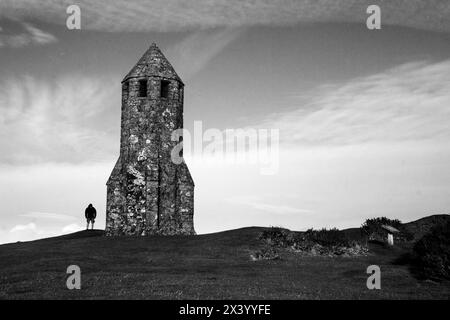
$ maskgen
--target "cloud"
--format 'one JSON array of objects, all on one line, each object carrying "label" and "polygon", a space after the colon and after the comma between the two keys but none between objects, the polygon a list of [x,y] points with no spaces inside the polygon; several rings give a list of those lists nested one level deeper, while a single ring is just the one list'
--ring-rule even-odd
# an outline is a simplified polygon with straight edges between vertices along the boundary
[{"label": "cloud", "polygon": [[285,204],[279,204],[269,203],[265,202],[264,198],[257,196],[237,196],[233,197],[227,198],[227,202],[234,204],[242,205],[253,208],[255,210],[267,212],[271,214],[280,215],[303,214],[311,214],[314,212],[309,209],[304,209],[292,206]]},{"label": "cloud", "polygon": [[244,29],[226,28],[227,29],[213,30],[204,30],[195,32],[184,39],[172,47],[168,49],[166,55],[170,61],[176,61],[177,71],[180,76],[185,81],[189,79],[198,72],[214,57],[219,53],[242,33]]},{"label": "cloud", "polygon": [[0,47],[10,47],[17,48],[24,47],[30,45],[42,45],[57,42],[57,38],[51,34],[44,31],[36,27],[29,23],[20,23],[23,28],[23,32],[16,34],[4,34],[2,29],[0,27],[0,43]]},{"label": "cloud", "polygon": [[358,144],[370,142],[389,143],[422,140],[447,143],[450,138],[450,59],[439,63],[419,62],[408,63],[375,75],[354,79],[342,85],[325,85],[311,91],[306,97],[298,97],[298,104],[292,111],[272,114],[261,121],[259,126],[267,128],[279,128],[282,142],[295,145],[335,145]]},{"label": "cloud", "polygon": [[27,224],[18,224],[14,226],[9,230],[0,230],[0,243],[8,243],[20,241],[30,241],[43,238],[54,236],[59,234],[53,230],[40,228],[39,226],[32,222]]},{"label": "cloud", "polygon": [[78,224],[75,223],[67,225],[62,228],[62,233],[64,234],[71,233],[83,230],[83,228]]},{"label": "cloud", "polygon": [[[320,0],[316,1],[306,0],[262,0],[258,1],[248,0],[191,0],[188,5],[185,0],[155,0],[151,1],[133,0],[128,1],[110,0],[80,0],[76,3],[81,7],[81,29],[109,31],[183,31],[189,29],[211,28],[224,26],[287,25],[302,23],[350,22],[364,24],[368,16],[366,10],[369,5],[377,4],[381,7],[382,19],[382,25],[395,25],[428,30],[450,32],[450,6],[447,0],[376,1],[370,0]],[[65,24],[67,17],[66,8],[74,3],[69,0],[64,1],[54,0],[39,2],[32,0],[3,0],[0,4],[0,17],[22,19],[36,19],[47,22]]]},{"label": "cloud", "polygon": [[121,91],[109,80],[99,79],[92,79],[88,77],[73,75],[57,78],[52,81],[45,81],[29,76],[6,79],[0,84],[0,143],[2,150],[0,157],[0,163],[32,163],[52,161],[77,163],[87,161],[95,161],[114,154],[116,150],[111,148],[116,146],[113,135],[108,132],[107,121],[109,113],[109,107],[114,104],[112,97],[117,99],[117,105],[121,100],[113,94]]},{"label": "cloud", "polygon": [[77,219],[75,217],[63,214],[54,213],[40,212],[30,212],[20,215],[23,217],[41,219],[65,221]]},{"label": "cloud", "polygon": [[30,231],[37,232],[36,224],[34,223],[28,223],[30,224],[22,225],[17,225],[13,227],[10,231],[10,233],[20,232],[25,231]]},{"label": "cloud", "polygon": [[60,228],[44,226],[45,227],[40,226],[33,222],[25,224],[18,224],[14,226],[8,230],[0,230],[0,244],[5,243],[10,243],[20,241],[31,241],[39,239],[57,236],[64,234],[71,233],[83,230],[83,227],[76,223],[73,223]]},{"label": "cloud", "polygon": [[6,243],[10,243],[20,241],[31,241],[39,239],[51,237],[58,236],[62,234],[70,233],[82,230],[82,227],[76,224],[70,224],[60,228],[41,226],[33,222],[25,224],[18,224],[9,229],[0,229],[0,244]]},{"label": "cloud", "polygon": [[[114,165],[114,157],[109,162],[101,163],[88,162],[84,163],[50,163],[28,164],[12,166],[0,166],[0,193],[2,197],[2,209],[0,213],[0,242],[7,235],[11,237],[9,232],[14,225],[26,225],[33,222],[37,229],[52,236],[61,234],[63,228],[69,225],[78,224],[83,227],[85,222],[84,211],[88,203],[93,203],[97,210],[96,228],[105,228],[106,182]],[[35,208],[46,208],[48,212],[40,212]],[[17,240],[21,240],[20,235],[16,234]]]}]

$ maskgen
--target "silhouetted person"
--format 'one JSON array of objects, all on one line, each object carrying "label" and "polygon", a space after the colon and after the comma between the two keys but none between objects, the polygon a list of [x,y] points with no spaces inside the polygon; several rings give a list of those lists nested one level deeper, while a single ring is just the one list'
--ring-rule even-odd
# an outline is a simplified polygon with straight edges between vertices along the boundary
[{"label": "silhouetted person", "polygon": [[94,227],[95,220],[96,216],[96,210],[93,206],[92,204],[89,204],[85,211],[85,215],[87,222],[87,226],[86,230],[90,229],[89,228],[89,223],[91,223],[91,229],[95,228]]}]

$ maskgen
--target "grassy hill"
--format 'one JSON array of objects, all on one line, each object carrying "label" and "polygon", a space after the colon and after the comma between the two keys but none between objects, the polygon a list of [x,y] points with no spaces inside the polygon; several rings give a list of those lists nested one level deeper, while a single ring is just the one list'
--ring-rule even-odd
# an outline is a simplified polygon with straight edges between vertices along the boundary
[{"label": "grassy hill", "polygon": [[[370,255],[357,257],[303,257],[288,251],[282,252],[280,260],[251,261],[249,253],[263,246],[257,237],[264,228],[252,227],[205,235],[161,237],[162,236],[112,238],[104,236],[101,230],[83,231],[63,236],[29,242],[0,245],[0,298],[65,299],[231,299],[444,299],[450,298],[450,286],[448,282],[438,283],[416,279],[407,264],[401,264],[402,258],[409,251],[412,244],[406,244],[401,247],[390,248],[377,244],[370,244]],[[368,290],[366,286],[366,268],[373,263],[381,267],[381,290]],[[74,263],[81,268],[81,290],[70,290],[66,289],[67,267]],[[428,223],[432,218],[427,218],[418,224]]]},{"label": "grassy hill", "polygon": [[414,235],[414,239],[417,240],[421,238],[425,234],[430,231],[430,229],[436,225],[443,225],[449,221],[450,221],[450,215],[440,214],[442,215],[434,215],[422,218],[421,219],[404,224],[407,231]]}]

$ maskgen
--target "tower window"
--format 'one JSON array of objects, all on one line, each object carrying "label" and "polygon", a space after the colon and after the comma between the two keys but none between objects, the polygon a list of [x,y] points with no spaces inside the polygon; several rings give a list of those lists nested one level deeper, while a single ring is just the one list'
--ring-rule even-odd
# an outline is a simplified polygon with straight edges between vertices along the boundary
[{"label": "tower window", "polygon": [[147,97],[147,80],[139,80],[139,97]]},{"label": "tower window", "polygon": [[168,98],[169,88],[170,81],[162,80],[161,83],[161,92],[160,94],[161,98]]},{"label": "tower window", "polygon": [[124,95],[128,95],[129,93],[129,83],[127,80],[123,85],[123,93]]}]

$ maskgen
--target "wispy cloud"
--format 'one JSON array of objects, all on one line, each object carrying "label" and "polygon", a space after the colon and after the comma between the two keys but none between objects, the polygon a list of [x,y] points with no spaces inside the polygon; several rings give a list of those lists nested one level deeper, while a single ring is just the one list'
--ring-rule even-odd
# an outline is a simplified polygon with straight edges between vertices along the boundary
[{"label": "wispy cloud", "polygon": [[18,224],[9,229],[3,230],[0,229],[0,244],[6,243],[10,243],[20,241],[30,241],[45,238],[56,236],[63,234],[71,233],[83,230],[81,226],[75,223],[70,224],[62,227],[44,227],[33,222],[25,224]]},{"label": "wispy cloud", "polygon": [[24,47],[30,45],[40,45],[52,43],[57,42],[57,38],[51,34],[44,31],[36,27],[29,23],[21,23],[23,30],[22,32],[14,34],[5,34],[0,27],[0,47],[10,47],[17,48]]},{"label": "wispy cloud", "polygon": [[[0,157],[0,163],[32,163],[49,161],[60,162],[74,162],[91,161],[102,159],[105,154],[113,154],[116,150],[110,150],[117,145],[112,142],[114,137],[105,128],[103,119],[111,106],[111,98],[114,92],[120,92],[109,80],[93,79],[81,76],[64,77],[58,78],[51,82],[42,82],[34,77],[27,76],[19,78],[6,79],[0,85],[0,143],[2,150]],[[118,95],[116,102],[120,103]]]},{"label": "wispy cloud", "polygon": [[[369,5],[379,4],[382,10],[382,21],[384,25],[396,25],[438,31],[450,32],[450,5],[447,0],[376,1],[370,0],[322,0],[318,1],[302,0],[262,0],[258,1],[248,0],[192,0],[187,3],[185,0],[155,0],[151,1],[135,0],[126,1],[112,0],[80,0],[76,2],[81,7],[82,17],[82,28],[94,30],[113,31],[181,31],[188,29],[228,26],[280,25],[292,25],[297,23],[334,22],[347,22],[364,23],[367,17],[366,10]],[[43,2],[37,2],[33,0],[3,0],[0,4],[0,17],[24,19],[32,18],[52,23],[59,23],[64,24],[67,17],[66,8],[74,3],[69,0],[51,0]]]},{"label": "wispy cloud", "polygon": [[10,233],[25,231],[30,230],[35,231],[37,230],[36,225],[35,223],[28,223],[30,224],[22,225],[17,225],[12,228],[11,227]]},{"label": "wispy cloud", "polygon": [[83,230],[83,229],[79,224],[73,223],[68,225],[67,225],[62,228],[62,233],[64,234],[71,233]]},{"label": "wispy cloud", "polygon": [[225,48],[229,44],[245,31],[241,28],[224,28],[226,29],[212,30],[204,30],[195,32],[188,36],[180,42],[167,50],[167,57],[177,65],[177,71],[185,81],[189,79],[203,68],[208,62]]},{"label": "wispy cloud", "polygon": [[54,220],[63,221],[68,221],[77,219],[75,217],[63,214],[56,213],[42,212],[27,212],[29,213],[21,214],[22,217],[40,219]]},{"label": "wispy cloud", "polygon": [[311,91],[306,99],[304,95],[299,100],[299,105],[293,111],[273,114],[262,120],[260,126],[267,127],[279,128],[282,142],[303,145],[355,144],[367,142],[380,142],[386,144],[391,142],[428,140],[445,142],[450,140],[450,60],[436,63],[420,62],[408,63],[375,75],[354,79],[342,85],[326,85]]},{"label": "wispy cloud", "polygon": [[258,196],[235,196],[227,199],[227,202],[234,204],[247,206],[258,211],[262,211],[268,213],[278,215],[305,214],[311,214],[314,212],[309,209],[300,208],[283,203],[268,203],[262,197]]},{"label": "wispy cloud", "polygon": [[57,235],[57,232],[52,231],[43,229],[33,222],[26,224],[20,224],[13,226],[10,230],[0,231],[0,243],[9,243],[19,241],[30,241],[42,238],[49,237]]}]

